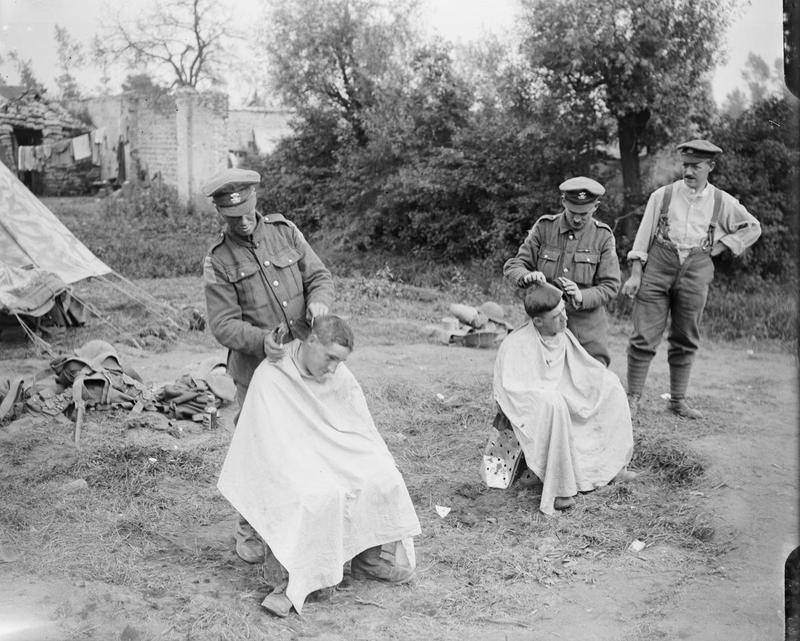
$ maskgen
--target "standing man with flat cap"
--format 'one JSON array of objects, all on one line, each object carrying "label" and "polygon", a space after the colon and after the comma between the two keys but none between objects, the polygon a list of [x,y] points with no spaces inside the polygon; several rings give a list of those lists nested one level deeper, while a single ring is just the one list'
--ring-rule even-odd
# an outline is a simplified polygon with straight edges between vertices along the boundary
[{"label": "standing man with flat cap", "polygon": [[[255,186],[261,181],[257,171],[232,168],[218,173],[203,186],[203,194],[211,198],[225,227],[208,252],[202,265],[209,327],[217,340],[228,349],[228,371],[236,384],[237,401],[241,407],[254,371],[264,358],[277,362],[284,354],[283,344],[295,339],[306,340],[315,318],[326,315],[333,300],[333,285],[330,273],[294,224],[277,212],[267,215],[257,212]],[[237,554],[247,562],[260,562],[264,555],[263,545],[247,521],[240,519],[235,532]]]},{"label": "standing man with flat cap", "polygon": [[598,181],[583,177],[574,177],[565,181],[559,186],[563,208],[560,214],[540,216],[515,255],[504,264],[504,274],[512,283],[522,288],[535,284],[548,282],[560,288],[566,295],[567,326],[587,352],[606,366],[611,362],[607,342],[608,329],[604,305],[617,294],[620,284],[620,271],[613,233],[609,226],[593,218],[605,189]]},{"label": "standing man with flat cap", "polygon": [[668,409],[679,416],[691,419],[701,419],[703,414],[688,405],[685,398],[694,357],[699,345],[699,324],[714,273],[712,257],[728,249],[737,256],[757,240],[761,232],[760,224],[734,197],[710,184],[707,178],[715,165],[714,158],[723,150],[706,140],[693,140],[679,145],[684,177],[651,193],[632,248],[627,257],[631,265],[631,275],[622,288],[622,293],[635,298],[633,313],[633,334],[629,341],[627,373],[629,403],[635,415],[651,361],[670,318],[668,360],[670,372],[670,397]]}]

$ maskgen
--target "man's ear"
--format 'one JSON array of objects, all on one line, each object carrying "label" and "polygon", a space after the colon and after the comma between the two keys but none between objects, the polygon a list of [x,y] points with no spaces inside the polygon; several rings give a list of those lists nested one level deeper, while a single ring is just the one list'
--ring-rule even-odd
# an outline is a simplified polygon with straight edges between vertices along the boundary
[{"label": "man's ear", "polygon": [[712,171],[715,167],[715,162],[714,160],[710,160],[708,161],[709,167],[709,171]]},{"label": "man's ear", "polygon": [[533,317],[532,316],[532,321],[534,325],[534,326],[539,327],[541,326],[543,322],[541,318],[537,316]]}]

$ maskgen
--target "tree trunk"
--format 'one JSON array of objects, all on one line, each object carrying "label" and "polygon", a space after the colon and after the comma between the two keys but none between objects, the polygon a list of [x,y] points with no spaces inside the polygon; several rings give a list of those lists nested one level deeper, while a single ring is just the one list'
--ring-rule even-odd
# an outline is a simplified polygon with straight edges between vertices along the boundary
[{"label": "tree trunk", "polygon": [[650,112],[646,109],[642,111],[627,113],[617,118],[623,185],[623,217],[621,233],[628,238],[628,243],[632,244],[641,217],[635,215],[637,209],[643,202],[641,183],[639,156],[641,149],[641,135],[650,117]]}]

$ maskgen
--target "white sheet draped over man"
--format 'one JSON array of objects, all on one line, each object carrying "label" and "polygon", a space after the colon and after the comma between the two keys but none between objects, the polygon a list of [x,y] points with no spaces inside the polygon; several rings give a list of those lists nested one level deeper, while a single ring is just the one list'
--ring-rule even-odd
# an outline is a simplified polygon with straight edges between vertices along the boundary
[{"label": "white sheet draped over man", "polygon": [[412,537],[420,533],[420,525],[403,479],[388,448],[375,427],[359,384],[343,363],[353,348],[352,330],[338,316],[316,318],[310,337],[303,342],[295,341],[287,346],[286,354],[277,363],[263,362],[254,373],[218,483],[219,491],[254,528],[288,573],[288,584],[279,587],[261,604],[272,613],[285,617],[292,605],[300,613],[306,596],[314,590],[337,585],[343,579],[343,564],[352,559],[351,576],[400,583],[412,578],[415,561]]},{"label": "white sheet draped over man", "polygon": [[[530,289],[525,296],[525,308],[531,320],[510,334],[500,346],[494,368],[493,396],[505,418],[499,414],[495,426],[513,429],[529,468],[543,483],[540,510],[546,514],[574,506],[574,495],[603,486],[614,480],[628,480],[636,475],[625,468],[631,459],[633,444],[631,419],[625,391],[618,378],[584,350],[566,326],[566,315],[561,291],[547,283]],[[513,480],[506,475],[503,484],[492,483],[487,477],[490,467],[485,456],[483,474],[490,486],[501,487]]]}]

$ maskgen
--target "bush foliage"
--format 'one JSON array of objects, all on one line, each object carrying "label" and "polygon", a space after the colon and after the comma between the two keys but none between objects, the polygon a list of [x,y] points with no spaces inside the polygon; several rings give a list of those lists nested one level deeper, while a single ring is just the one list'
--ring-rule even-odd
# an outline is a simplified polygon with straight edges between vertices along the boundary
[{"label": "bush foliage", "polygon": [[[194,212],[181,203],[176,190],[172,187],[155,182],[149,185],[129,184],[102,200],[99,215],[91,216],[79,211],[73,218],[68,212],[64,222],[102,260],[115,270],[130,278],[164,277],[200,274],[204,257],[219,228],[216,218],[211,215]],[[65,212],[55,210],[63,217]]]},{"label": "bush foliage", "polygon": [[[571,175],[590,175],[607,185],[607,193],[597,217],[615,227],[619,255],[623,259],[633,240],[614,225],[621,212],[622,200],[618,163],[548,119],[546,107],[529,105],[523,118],[501,111],[474,113],[463,100],[426,107],[424,123],[411,118],[371,129],[367,144],[355,145],[333,116],[316,113],[295,121],[295,135],[287,139],[257,168],[264,176],[263,207],[284,212],[307,233],[317,236],[327,248],[365,253],[381,252],[442,262],[488,261],[499,267],[515,250],[539,215],[560,211],[558,184]],[[710,180],[736,197],[761,221],[763,233],[757,244],[740,258],[726,256],[716,263],[720,278],[747,272],[768,279],[785,279],[795,271],[795,250],[798,240],[798,161],[800,157],[797,103],[791,97],[769,97],[735,117],[720,114],[708,124],[708,136],[725,149]]]}]

